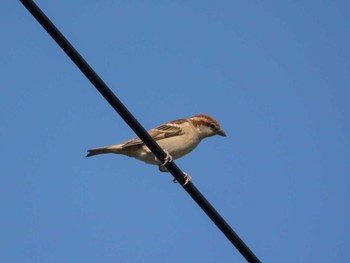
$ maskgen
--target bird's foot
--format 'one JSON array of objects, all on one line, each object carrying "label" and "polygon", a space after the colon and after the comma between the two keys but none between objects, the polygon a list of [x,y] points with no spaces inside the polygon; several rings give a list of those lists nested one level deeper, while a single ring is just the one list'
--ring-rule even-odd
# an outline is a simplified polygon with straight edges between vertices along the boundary
[{"label": "bird's foot", "polygon": [[[173,160],[173,158],[169,153],[168,151],[164,150],[164,151],[166,154],[166,156],[163,161],[159,166],[160,167],[166,166],[165,165]],[[156,161],[159,161],[157,160],[159,159],[155,158]]]},{"label": "bird's foot", "polygon": [[[183,175],[184,173],[185,182],[183,183],[183,187],[184,186],[190,181],[192,177],[188,175],[188,174],[184,172]],[[173,183],[177,183],[177,181],[174,177],[173,179]]]}]

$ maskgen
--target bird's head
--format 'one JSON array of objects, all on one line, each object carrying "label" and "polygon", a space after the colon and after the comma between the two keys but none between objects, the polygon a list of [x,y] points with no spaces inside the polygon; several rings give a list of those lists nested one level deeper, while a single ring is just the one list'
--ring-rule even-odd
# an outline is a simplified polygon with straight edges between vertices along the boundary
[{"label": "bird's head", "polygon": [[226,134],[221,128],[219,123],[214,119],[211,116],[203,114],[198,114],[200,115],[195,115],[190,118],[189,119],[194,126],[197,130],[201,139],[215,135],[226,136]]}]

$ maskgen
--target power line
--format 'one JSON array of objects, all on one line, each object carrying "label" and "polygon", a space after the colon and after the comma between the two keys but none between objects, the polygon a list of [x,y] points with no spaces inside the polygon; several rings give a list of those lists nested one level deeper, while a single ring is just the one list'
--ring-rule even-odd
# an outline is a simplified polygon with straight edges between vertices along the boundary
[{"label": "power line", "polygon": [[[159,160],[163,160],[167,156],[166,154],[122,103],[109,88],[105,83],[89,65],[50,20],[34,2],[30,0],[19,0],[44,28],[70,58],[101,94],[118,113],[129,126],[154,154]],[[205,198],[191,182],[187,183],[183,187],[187,192],[197,203],[245,258],[249,262],[261,262],[214,208]],[[182,186],[185,181],[183,173],[174,162],[168,162],[165,166],[169,171]]]}]

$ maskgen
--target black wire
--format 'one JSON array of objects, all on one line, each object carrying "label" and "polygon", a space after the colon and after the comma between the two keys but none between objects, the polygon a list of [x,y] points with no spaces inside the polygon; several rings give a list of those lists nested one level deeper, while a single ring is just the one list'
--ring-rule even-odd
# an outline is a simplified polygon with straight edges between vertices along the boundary
[{"label": "black wire", "polygon": [[[147,146],[159,160],[163,160],[166,156],[166,154],[147,132],[116,96],[114,94],[92,68],[88,64],[84,59],[75,49],[42,11],[33,1],[29,0],[19,0],[37,20],[78,67],[82,72],[92,83],[95,87],[124,120],[136,134]],[[197,203],[238,250],[245,257],[248,262],[261,262],[220,215],[191,182],[182,187],[187,191],[187,192]],[[165,166],[181,185],[185,182],[185,179],[183,173],[174,162],[168,162]]]}]

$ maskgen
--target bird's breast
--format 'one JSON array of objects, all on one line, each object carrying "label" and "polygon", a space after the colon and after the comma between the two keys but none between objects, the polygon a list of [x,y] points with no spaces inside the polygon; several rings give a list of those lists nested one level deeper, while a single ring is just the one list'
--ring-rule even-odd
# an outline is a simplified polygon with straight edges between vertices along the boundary
[{"label": "bird's breast", "polygon": [[199,140],[193,137],[187,136],[173,136],[175,137],[171,137],[161,140],[157,141],[161,148],[162,148],[168,152],[174,158],[172,159],[177,159],[189,153],[194,149],[195,149],[199,142]]}]

